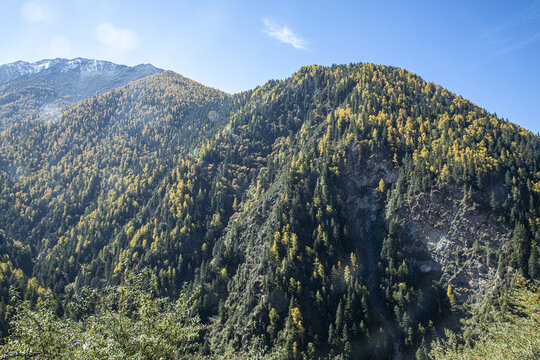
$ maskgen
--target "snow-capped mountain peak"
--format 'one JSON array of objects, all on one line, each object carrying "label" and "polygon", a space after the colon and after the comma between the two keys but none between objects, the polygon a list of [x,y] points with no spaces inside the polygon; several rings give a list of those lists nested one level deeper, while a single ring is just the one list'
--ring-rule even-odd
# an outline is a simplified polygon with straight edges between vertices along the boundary
[{"label": "snow-capped mountain peak", "polygon": [[[71,72],[74,73],[92,73],[127,70],[129,67],[125,65],[120,65],[107,61],[81,58],[67,59],[55,58],[57,59],[46,59],[31,63],[24,61],[18,61],[0,66],[0,84],[10,82],[28,76],[39,74],[59,74]],[[142,67],[153,67],[157,72],[160,70],[150,65],[139,65],[133,68]]]}]

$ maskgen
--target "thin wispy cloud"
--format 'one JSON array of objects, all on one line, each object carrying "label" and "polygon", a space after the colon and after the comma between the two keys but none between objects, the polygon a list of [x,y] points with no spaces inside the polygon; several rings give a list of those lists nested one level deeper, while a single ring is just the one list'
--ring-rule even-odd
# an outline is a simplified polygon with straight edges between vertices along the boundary
[{"label": "thin wispy cloud", "polygon": [[305,40],[297,34],[292,31],[288,26],[284,25],[280,25],[264,17],[262,20],[265,27],[266,28],[262,31],[272,38],[276,39],[281,42],[291,45],[296,49],[307,50],[307,44]]},{"label": "thin wispy cloud", "polygon": [[498,56],[515,51],[527,46],[532,43],[539,39],[540,39],[540,33],[537,33],[521,40],[506,47],[501,49],[496,53],[493,55]]},{"label": "thin wispy cloud", "polygon": [[109,23],[100,23],[96,28],[95,33],[98,40],[103,44],[107,45],[116,49],[117,50],[132,50],[136,49],[139,45],[139,39],[137,34],[133,30],[117,27]]},{"label": "thin wispy cloud", "polygon": [[540,32],[539,20],[540,18],[540,2],[536,1],[523,9],[519,12],[500,25],[485,31],[478,39],[492,47],[493,51],[491,58],[501,56],[501,55],[516,51],[534,42],[539,38]]},{"label": "thin wispy cloud", "polygon": [[536,1],[509,17],[499,25],[485,30],[477,39],[476,47],[483,49],[483,55],[467,67],[467,70],[473,70],[501,56],[515,52],[527,47],[534,43],[540,39],[540,1]]}]

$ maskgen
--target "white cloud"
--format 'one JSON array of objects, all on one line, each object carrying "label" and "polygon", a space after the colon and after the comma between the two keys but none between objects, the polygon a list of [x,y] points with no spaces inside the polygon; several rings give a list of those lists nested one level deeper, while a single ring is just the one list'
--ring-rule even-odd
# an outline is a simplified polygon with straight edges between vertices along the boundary
[{"label": "white cloud", "polygon": [[49,11],[37,2],[31,1],[23,4],[20,9],[20,13],[23,20],[28,23],[37,23],[46,21],[50,19],[51,15]]},{"label": "white cloud", "polygon": [[100,23],[96,28],[95,33],[98,40],[102,43],[113,47],[120,50],[132,50],[136,49],[139,45],[139,39],[137,35],[134,31],[117,27],[109,23]]},{"label": "white cloud", "polygon": [[278,40],[281,42],[292,45],[294,48],[298,49],[307,50],[306,41],[296,34],[290,29],[286,25],[282,26],[264,17],[262,20],[265,26],[264,32],[269,36]]},{"label": "white cloud", "polygon": [[69,38],[64,35],[57,35],[51,40],[50,49],[53,57],[71,58],[72,43]]}]

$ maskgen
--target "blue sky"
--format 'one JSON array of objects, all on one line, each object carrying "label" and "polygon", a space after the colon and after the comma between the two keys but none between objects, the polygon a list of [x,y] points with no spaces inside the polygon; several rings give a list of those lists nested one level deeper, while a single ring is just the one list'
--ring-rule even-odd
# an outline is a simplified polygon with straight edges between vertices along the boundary
[{"label": "blue sky", "polygon": [[130,65],[149,62],[161,68],[173,70],[202,83],[231,93],[252,88],[269,80],[285,78],[305,64],[330,65],[334,63],[371,62],[402,67],[443,86],[485,108],[536,133],[540,132],[540,0],[518,1],[413,1],[290,1],[195,1],[35,0],[31,1],[1,0],[0,8],[0,64],[20,60],[32,61],[57,57],[82,57],[102,59]]}]

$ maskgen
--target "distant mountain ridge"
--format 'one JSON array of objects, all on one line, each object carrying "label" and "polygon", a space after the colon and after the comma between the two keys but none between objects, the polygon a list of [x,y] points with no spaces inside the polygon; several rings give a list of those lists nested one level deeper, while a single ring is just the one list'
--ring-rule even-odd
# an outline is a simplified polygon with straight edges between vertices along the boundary
[{"label": "distant mountain ridge", "polygon": [[0,84],[4,84],[12,81],[19,80],[24,77],[36,75],[66,73],[89,73],[118,72],[130,73],[144,76],[163,71],[150,64],[140,64],[132,67],[125,65],[121,65],[106,61],[82,58],[67,59],[60,58],[52,59],[46,59],[31,63],[24,61],[18,61],[6,64],[0,66]]},{"label": "distant mountain ridge", "polygon": [[69,59],[47,59],[32,63],[20,61],[0,66],[0,128],[12,123],[45,113],[50,117],[51,109],[59,109],[71,103],[108,92],[135,80],[164,71],[150,64],[142,64],[132,67],[105,61],[81,58]]}]

